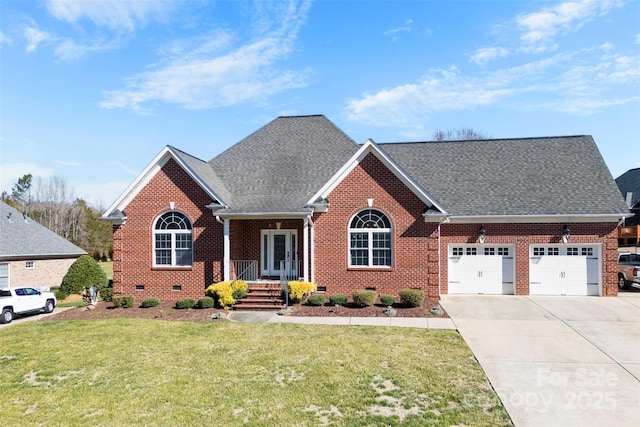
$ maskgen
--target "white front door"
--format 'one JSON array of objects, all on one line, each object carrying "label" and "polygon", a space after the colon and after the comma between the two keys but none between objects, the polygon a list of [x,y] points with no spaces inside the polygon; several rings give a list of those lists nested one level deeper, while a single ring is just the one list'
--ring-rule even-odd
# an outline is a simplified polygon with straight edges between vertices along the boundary
[{"label": "white front door", "polygon": [[298,257],[297,250],[297,230],[261,230],[261,274],[265,277],[279,277],[281,272],[281,261],[285,261],[284,267],[289,273],[296,274]]},{"label": "white front door", "polygon": [[449,253],[448,272],[448,293],[453,294],[457,293],[484,294],[514,294],[514,246],[504,245],[465,245],[451,244],[448,249]]},{"label": "white front door", "polygon": [[530,280],[530,295],[600,295],[600,268],[601,264],[600,255],[600,247],[596,245],[530,245],[530,266],[529,270]]}]

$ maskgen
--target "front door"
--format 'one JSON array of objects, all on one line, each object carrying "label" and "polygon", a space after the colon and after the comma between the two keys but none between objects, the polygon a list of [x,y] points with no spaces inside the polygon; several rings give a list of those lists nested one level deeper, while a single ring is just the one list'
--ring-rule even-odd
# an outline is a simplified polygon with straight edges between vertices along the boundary
[{"label": "front door", "polygon": [[284,261],[284,267],[287,271],[288,275],[295,275],[297,268],[297,230],[261,230],[261,273],[263,277],[279,277],[281,273],[281,262]]}]

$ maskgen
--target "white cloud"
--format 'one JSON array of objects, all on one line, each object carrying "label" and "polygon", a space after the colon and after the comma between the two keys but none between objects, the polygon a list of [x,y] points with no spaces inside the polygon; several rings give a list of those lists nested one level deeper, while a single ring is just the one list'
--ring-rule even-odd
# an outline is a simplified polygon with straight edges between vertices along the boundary
[{"label": "white cloud", "polygon": [[499,105],[506,108],[533,111],[554,111],[573,114],[590,114],[606,108],[640,101],[640,97],[635,90],[640,83],[640,57],[616,55],[607,52],[607,46],[601,46],[604,56],[594,59],[594,49],[587,49],[571,53],[558,54],[548,58],[514,67],[490,71],[474,76],[465,75],[453,66],[447,70],[433,69],[415,82],[365,95],[358,99],[349,100],[346,107],[346,113],[349,120],[373,126],[410,126],[427,121],[434,113],[448,111],[461,111]]},{"label": "white cloud", "polygon": [[635,38],[635,44],[640,44],[640,33],[638,33]]},{"label": "white cloud", "polygon": [[483,65],[490,61],[500,58],[506,57],[510,53],[507,49],[500,47],[494,47],[490,48],[482,48],[477,50],[475,54],[471,56],[469,60],[479,65]]},{"label": "white cloud", "polygon": [[45,43],[49,43],[55,40],[55,37],[48,33],[39,29],[35,26],[24,26],[24,36],[27,41],[27,45],[25,50],[30,53],[35,52],[41,44]]},{"label": "white cloud", "polygon": [[99,41],[88,44],[77,44],[73,39],[64,39],[55,47],[54,52],[56,57],[64,61],[71,61],[76,60],[92,52],[102,51],[115,49],[120,45],[117,39],[109,41]]},{"label": "white cloud", "polygon": [[452,67],[446,70],[438,69],[431,70],[415,83],[408,84],[366,95],[359,99],[348,101],[347,110],[348,119],[371,125],[403,125],[427,120],[432,113],[440,111],[471,110],[479,106],[490,105],[514,95],[518,90],[492,81],[491,76],[480,78],[465,78],[456,67]]},{"label": "white cloud", "polygon": [[49,13],[56,18],[74,24],[84,18],[99,26],[103,26],[113,29],[133,31],[138,27],[143,26],[152,18],[161,18],[167,15],[179,2],[159,0],[48,0],[46,6]]},{"label": "white cloud", "polygon": [[210,39],[202,40],[200,45],[188,51],[183,51],[181,47],[172,50],[174,57],[154,71],[144,72],[130,78],[126,89],[104,92],[105,98],[100,105],[105,108],[129,108],[141,112],[147,112],[146,104],[153,102],[175,103],[189,109],[200,109],[232,105],[265,98],[288,89],[304,87],[307,83],[307,73],[277,69],[277,62],[287,57],[294,49],[299,29],[306,19],[310,3],[306,2],[298,7],[290,7],[276,22],[282,23],[280,27],[261,35],[253,41],[215,57],[211,52],[226,46],[226,43],[216,44],[217,34],[212,34]]},{"label": "white cloud", "polygon": [[400,39],[399,38],[398,34],[400,33],[413,31],[413,21],[412,19],[408,19],[402,25],[386,31],[383,34],[386,36],[391,36],[392,41],[396,41]]},{"label": "white cloud", "polygon": [[525,45],[524,49],[529,51],[538,52],[558,48],[553,40],[558,34],[574,32],[596,17],[607,13],[613,8],[622,5],[621,0],[578,0],[565,2],[552,7],[548,7],[536,12],[518,15],[515,20],[522,33],[520,39]]},{"label": "white cloud", "polygon": [[0,47],[7,44],[11,44],[12,41],[10,37],[5,34],[1,32],[0,33]]}]

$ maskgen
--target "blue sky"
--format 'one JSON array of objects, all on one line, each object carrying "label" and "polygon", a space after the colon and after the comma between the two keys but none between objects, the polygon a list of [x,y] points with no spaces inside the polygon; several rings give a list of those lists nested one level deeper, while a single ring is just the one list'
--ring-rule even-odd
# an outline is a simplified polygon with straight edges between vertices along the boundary
[{"label": "blue sky", "polygon": [[495,138],[592,134],[614,178],[640,165],[640,2],[620,0],[529,1],[231,1],[3,0],[0,6],[0,190],[9,191],[18,178],[29,172],[45,180],[56,175],[68,184],[77,196],[106,208],[167,144],[208,160],[279,115],[324,114],[358,143],[371,138],[378,142],[432,140],[433,131],[469,127]]}]

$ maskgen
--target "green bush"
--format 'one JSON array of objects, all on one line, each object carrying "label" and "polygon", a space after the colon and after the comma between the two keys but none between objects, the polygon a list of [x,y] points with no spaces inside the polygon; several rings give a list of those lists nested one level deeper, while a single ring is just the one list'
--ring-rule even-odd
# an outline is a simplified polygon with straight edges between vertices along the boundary
[{"label": "green bush", "polygon": [[192,308],[195,306],[196,302],[194,299],[190,298],[186,298],[176,301],[175,306],[176,309],[187,309]]},{"label": "green bush", "polygon": [[111,302],[113,298],[113,288],[111,287],[107,287],[109,288],[104,288],[99,290],[99,295],[101,300],[107,302]]},{"label": "green bush", "polygon": [[394,297],[390,295],[381,295],[380,298],[381,303],[386,306],[392,306],[394,302]]},{"label": "green bush", "polygon": [[135,301],[134,296],[121,296],[117,297],[113,297],[112,300],[115,307],[122,308],[130,308],[134,307],[134,303]]},{"label": "green bush", "polygon": [[100,290],[108,287],[108,280],[106,275],[98,263],[90,255],[82,255],[72,264],[63,278],[60,290],[68,295],[73,294],[80,294],[86,288],[90,288],[95,285]]},{"label": "green bush", "polygon": [[347,299],[346,295],[342,294],[335,294],[330,296],[329,300],[331,305],[342,305],[346,304],[347,300]]},{"label": "green bush", "polygon": [[418,307],[422,305],[425,297],[423,291],[418,289],[412,289],[408,288],[400,291],[399,294],[401,300],[403,304],[408,307]]},{"label": "green bush", "polygon": [[377,298],[377,294],[376,291],[370,290],[358,290],[353,292],[352,296],[354,305],[358,307],[372,306],[375,302]]},{"label": "green bush", "polygon": [[315,294],[311,295],[307,298],[306,303],[307,305],[316,306],[321,306],[325,304],[325,296],[322,294]]},{"label": "green bush", "polygon": [[50,286],[50,291],[53,292],[57,300],[60,301],[64,300],[69,295],[63,291],[62,291],[60,286],[52,286],[51,288]]},{"label": "green bush", "polygon": [[212,308],[214,307],[214,300],[212,297],[206,296],[201,298],[196,302],[195,308],[201,309]]},{"label": "green bush", "polygon": [[148,308],[155,307],[159,305],[160,305],[160,301],[158,298],[152,297],[150,298],[148,298],[142,301],[141,306],[141,308]]}]

